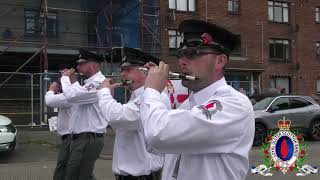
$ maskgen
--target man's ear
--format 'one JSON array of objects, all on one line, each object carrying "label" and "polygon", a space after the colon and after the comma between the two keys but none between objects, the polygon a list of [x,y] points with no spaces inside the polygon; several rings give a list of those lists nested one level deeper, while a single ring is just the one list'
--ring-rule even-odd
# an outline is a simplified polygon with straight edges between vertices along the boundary
[{"label": "man's ear", "polygon": [[227,63],[228,59],[226,55],[224,54],[219,54],[221,55],[217,55],[216,60],[216,66],[221,67],[221,68],[225,67],[225,66]]}]

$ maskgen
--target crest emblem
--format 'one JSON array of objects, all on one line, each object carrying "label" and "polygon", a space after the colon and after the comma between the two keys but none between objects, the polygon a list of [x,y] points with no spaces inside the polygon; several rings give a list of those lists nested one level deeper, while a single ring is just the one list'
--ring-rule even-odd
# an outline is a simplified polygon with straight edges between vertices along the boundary
[{"label": "crest emblem", "polygon": [[267,134],[266,143],[262,143],[262,155],[265,163],[256,167],[252,167],[251,172],[257,174],[265,176],[273,176],[272,170],[280,171],[284,174],[290,171],[297,170],[298,172],[295,176],[304,176],[309,174],[313,174],[317,173],[317,167],[313,167],[309,165],[303,164],[306,159],[306,152],[307,146],[304,141],[302,134],[297,131],[290,131],[291,124],[290,120],[284,117],[278,121],[278,125],[279,129],[278,133],[272,130]]},{"label": "crest emblem", "polygon": [[201,110],[204,115],[205,113],[206,118],[211,120],[211,116],[217,112],[217,111],[221,111],[222,110],[222,106],[220,102],[221,101],[216,100],[212,100],[210,101],[205,105],[201,105],[197,107],[197,108]]},{"label": "crest emblem", "polygon": [[92,89],[94,89],[94,85],[91,83],[90,83],[84,87],[89,91]]},{"label": "crest emblem", "polygon": [[137,101],[132,102],[139,108],[140,108],[140,103],[141,102]]}]

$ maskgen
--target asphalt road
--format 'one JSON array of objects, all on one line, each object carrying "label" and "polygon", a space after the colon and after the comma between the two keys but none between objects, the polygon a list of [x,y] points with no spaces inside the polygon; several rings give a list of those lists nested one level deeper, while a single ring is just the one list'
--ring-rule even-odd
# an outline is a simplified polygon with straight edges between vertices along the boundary
[{"label": "asphalt road", "polygon": [[[20,130],[18,137],[18,145],[16,151],[9,153],[0,153],[0,180],[36,180],[51,179],[55,166],[57,153],[60,141],[58,137],[53,133],[45,131],[26,131]],[[320,180],[320,171],[318,174],[302,177],[297,177],[292,171],[284,175],[280,172],[275,172],[274,176],[270,177],[265,177],[258,175],[252,174],[249,172],[246,180],[266,179],[289,180],[293,179],[314,180]],[[111,160],[108,158],[102,158],[97,161],[95,168],[95,174],[98,180],[114,180],[111,170]],[[308,155],[306,164],[316,166],[320,169],[320,142],[308,141],[309,146],[307,151]],[[250,153],[250,166],[256,166],[264,163],[261,156],[261,147],[253,147]],[[112,154],[113,144],[113,136],[112,133],[106,136],[105,145],[102,155],[109,158]]]}]

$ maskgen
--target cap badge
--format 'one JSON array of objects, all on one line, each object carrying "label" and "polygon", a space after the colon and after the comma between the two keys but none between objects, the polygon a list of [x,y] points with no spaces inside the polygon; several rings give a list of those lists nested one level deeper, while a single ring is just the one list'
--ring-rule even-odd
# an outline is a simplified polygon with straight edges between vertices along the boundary
[{"label": "cap badge", "polygon": [[207,45],[211,45],[213,41],[212,37],[209,33],[205,33],[200,37],[202,37],[203,43]]},{"label": "cap badge", "polygon": [[127,57],[125,56],[122,57],[122,62],[125,62]]}]

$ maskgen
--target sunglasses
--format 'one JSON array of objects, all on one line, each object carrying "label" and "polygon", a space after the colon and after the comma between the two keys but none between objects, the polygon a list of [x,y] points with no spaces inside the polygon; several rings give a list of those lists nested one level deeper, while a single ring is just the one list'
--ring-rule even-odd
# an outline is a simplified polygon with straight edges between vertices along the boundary
[{"label": "sunglasses", "polygon": [[191,48],[186,48],[188,49],[183,49],[177,50],[176,55],[176,56],[178,59],[184,57],[188,59],[193,60],[201,56],[210,54],[221,55],[221,53],[213,52],[212,51],[207,49]]}]

